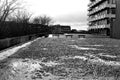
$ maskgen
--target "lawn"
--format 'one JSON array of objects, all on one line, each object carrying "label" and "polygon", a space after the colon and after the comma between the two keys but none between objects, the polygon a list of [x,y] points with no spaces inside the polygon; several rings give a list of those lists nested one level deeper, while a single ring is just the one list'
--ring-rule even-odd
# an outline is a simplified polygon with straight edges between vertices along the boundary
[{"label": "lawn", "polygon": [[84,38],[80,39],[76,38],[68,38],[70,39],[62,38],[43,38],[34,42],[30,45],[21,49],[17,52],[9,57],[0,62],[0,80],[119,80],[120,78],[120,40],[105,38]]}]

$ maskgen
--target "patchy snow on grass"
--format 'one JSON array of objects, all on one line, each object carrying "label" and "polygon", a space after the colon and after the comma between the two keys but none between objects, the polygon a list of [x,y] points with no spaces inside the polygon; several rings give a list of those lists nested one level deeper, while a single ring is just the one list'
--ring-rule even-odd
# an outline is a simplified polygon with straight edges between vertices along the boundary
[{"label": "patchy snow on grass", "polygon": [[30,72],[41,69],[42,68],[44,67],[41,65],[44,65],[48,67],[50,67],[54,66],[59,65],[59,63],[50,61],[48,62],[43,62],[40,60],[33,60],[29,59],[25,61],[22,59],[16,59],[18,60],[11,61],[11,62],[10,66],[15,70],[24,70],[26,72]]},{"label": "patchy snow on grass", "polygon": [[59,65],[59,63],[51,61],[42,63],[43,64],[46,66],[50,67],[51,65],[51,67],[54,66]]},{"label": "patchy snow on grass", "polygon": [[114,61],[106,61],[99,58],[96,59],[98,60],[93,59],[88,61],[90,61],[96,63],[96,62],[99,63],[107,65],[116,66],[120,66],[120,62]]},{"label": "patchy snow on grass", "polygon": [[92,63],[96,63],[99,64],[97,63],[102,64],[114,66],[120,66],[120,62],[114,61],[106,61],[92,54],[86,54],[83,56],[73,56],[63,57],[60,58],[64,59],[80,59],[86,61],[86,60],[92,62]]},{"label": "patchy snow on grass", "polygon": [[100,47],[105,45],[82,45],[85,46],[96,47]]},{"label": "patchy snow on grass", "polygon": [[13,60],[12,60],[10,65],[9,66],[11,67],[10,70],[13,76],[14,74],[15,76],[15,77],[11,76],[10,77],[14,79],[16,77],[17,79],[18,80],[33,80],[33,78],[36,80],[40,79],[41,80],[41,79],[44,80],[55,80],[57,79],[53,79],[57,77],[53,75],[52,74],[45,71],[43,71],[43,68],[42,70],[44,64],[48,66],[50,66],[57,65],[55,63],[51,61],[46,63],[44,63],[40,60],[26,59],[15,59]]},{"label": "patchy snow on grass", "polygon": [[42,66],[37,62],[33,63],[31,63],[30,66],[29,70],[30,68],[30,71],[34,71],[34,70],[42,68]]},{"label": "patchy snow on grass", "polygon": [[71,40],[69,41],[75,42],[77,40]]},{"label": "patchy snow on grass", "polygon": [[84,56],[75,56],[71,58],[75,59],[79,59],[86,60],[88,59]]},{"label": "patchy snow on grass", "polygon": [[47,48],[43,48],[43,50],[49,50]]},{"label": "patchy snow on grass", "polygon": [[83,56],[64,56],[60,57],[62,60],[65,59],[76,59],[87,60],[87,57]]},{"label": "patchy snow on grass", "polygon": [[24,70],[26,72],[30,72],[36,70],[34,69],[39,69],[43,67],[37,62],[29,60],[25,62],[21,59],[20,59],[13,61],[11,64],[12,68],[14,68],[14,70],[22,70],[23,71]]},{"label": "patchy snow on grass", "polygon": [[89,54],[84,54],[88,59],[92,59],[97,60],[99,58],[97,57],[93,54],[87,53]]},{"label": "patchy snow on grass", "polygon": [[117,58],[117,56],[114,56],[103,53],[101,53],[97,55],[107,57],[113,58]]},{"label": "patchy snow on grass", "polygon": [[[91,54],[87,54],[88,57],[89,55],[88,59],[90,62],[94,62],[97,63],[95,62],[100,63],[107,65],[116,66],[120,66],[120,62],[114,61],[106,61],[96,56]],[[92,59],[91,60],[91,58],[92,58]]]},{"label": "patchy snow on grass", "polygon": [[29,67],[28,63],[24,62],[23,62],[20,60],[15,60],[17,61],[13,61],[11,65],[14,69],[21,69],[28,68]]},{"label": "patchy snow on grass", "polygon": [[81,47],[80,47],[76,45],[69,45],[70,47],[75,48],[81,50],[101,50],[99,49],[93,48]]},{"label": "patchy snow on grass", "polygon": [[13,54],[19,50],[20,49],[24,47],[25,47],[29,46],[32,42],[36,41],[41,38],[38,38],[34,40],[26,43],[22,45],[15,47],[11,49],[7,49],[7,50],[0,53],[0,60],[2,60]]}]

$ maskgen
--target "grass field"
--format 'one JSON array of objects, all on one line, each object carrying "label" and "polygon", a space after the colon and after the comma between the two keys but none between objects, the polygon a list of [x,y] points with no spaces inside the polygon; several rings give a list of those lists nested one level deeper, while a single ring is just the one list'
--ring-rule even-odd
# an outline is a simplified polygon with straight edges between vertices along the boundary
[{"label": "grass field", "polygon": [[19,51],[5,59],[0,62],[0,80],[120,80],[120,40],[111,39],[107,38],[60,38],[43,38],[34,42],[30,45],[19,50]]}]

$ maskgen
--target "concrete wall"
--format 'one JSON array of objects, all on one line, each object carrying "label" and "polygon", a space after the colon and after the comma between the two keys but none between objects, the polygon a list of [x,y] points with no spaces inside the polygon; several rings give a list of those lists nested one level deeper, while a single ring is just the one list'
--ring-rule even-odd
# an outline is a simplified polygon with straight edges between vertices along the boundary
[{"label": "concrete wall", "polygon": [[18,37],[8,38],[0,40],[0,50],[13,46],[18,44],[26,42],[30,40],[32,40],[38,37],[37,35],[28,35],[26,36],[22,36]]},{"label": "concrete wall", "polygon": [[112,23],[111,28],[111,38],[115,38],[120,39],[120,0],[116,0],[116,20]]}]

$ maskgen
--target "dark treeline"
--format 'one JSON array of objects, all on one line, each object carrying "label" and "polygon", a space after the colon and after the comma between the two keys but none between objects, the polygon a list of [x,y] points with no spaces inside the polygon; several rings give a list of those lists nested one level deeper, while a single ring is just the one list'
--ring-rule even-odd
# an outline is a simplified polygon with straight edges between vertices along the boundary
[{"label": "dark treeline", "polygon": [[1,23],[0,24],[0,39],[12,37],[16,37],[28,35],[36,34],[43,35],[47,35],[49,31],[49,30],[48,26],[39,24],[25,23],[10,22],[3,22]]}]

